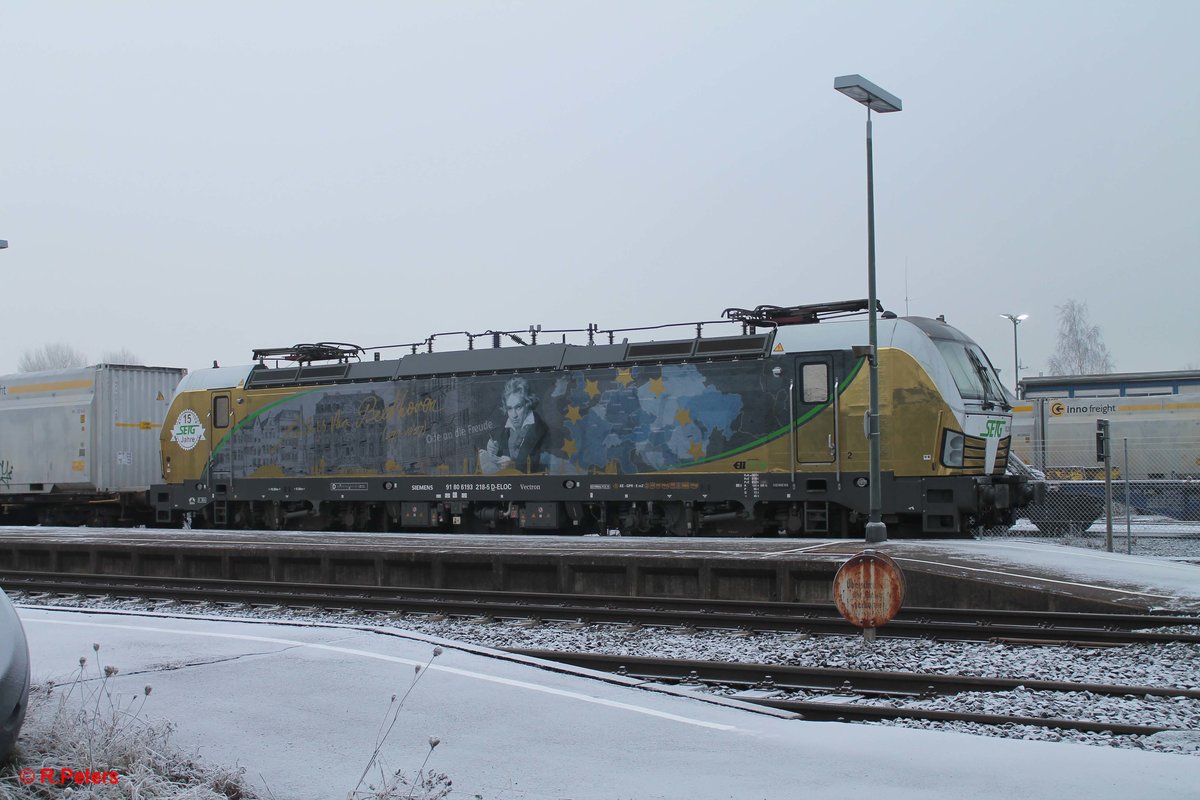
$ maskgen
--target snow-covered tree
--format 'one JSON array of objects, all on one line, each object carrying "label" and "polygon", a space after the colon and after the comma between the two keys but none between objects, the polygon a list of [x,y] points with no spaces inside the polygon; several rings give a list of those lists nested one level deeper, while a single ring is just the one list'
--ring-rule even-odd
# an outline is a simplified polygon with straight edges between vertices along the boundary
[{"label": "snow-covered tree", "polygon": [[17,369],[21,372],[31,372],[82,367],[87,365],[87,358],[85,354],[64,343],[50,343],[38,348],[24,352],[19,359]]},{"label": "snow-covered tree", "polygon": [[116,350],[106,351],[101,358],[101,363],[123,365],[139,365],[141,361],[140,357],[127,348],[122,347]]},{"label": "snow-covered tree", "polygon": [[1100,327],[1090,323],[1089,314],[1086,302],[1069,300],[1062,306],[1056,306],[1059,315],[1057,348],[1048,365],[1051,374],[1064,375],[1107,374],[1114,371],[1114,360],[1102,339]]}]

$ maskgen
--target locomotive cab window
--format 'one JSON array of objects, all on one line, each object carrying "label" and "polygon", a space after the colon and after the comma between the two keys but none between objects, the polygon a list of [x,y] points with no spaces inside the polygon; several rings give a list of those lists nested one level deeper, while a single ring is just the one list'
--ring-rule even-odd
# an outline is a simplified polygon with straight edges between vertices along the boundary
[{"label": "locomotive cab window", "polygon": [[229,427],[230,421],[230,399],[228,395],[218,395],[213,398],[213,410],[212,417],[214,427],[221,428]]},{"label": "locomotive cab window", "polygon": [[1007,402],[1007,392],[987,357],[977,345],[966,345],[961,342],[946,340],[934,340],[936,345],[946,364],[961,395],[965,399],[986,401],[990,400]]},{"label": "locomotive cab window", "polygon": [[801,398],[803,403],[823,403],[829,399],[829,366],[824,363],[809,363],[801,366]]}]

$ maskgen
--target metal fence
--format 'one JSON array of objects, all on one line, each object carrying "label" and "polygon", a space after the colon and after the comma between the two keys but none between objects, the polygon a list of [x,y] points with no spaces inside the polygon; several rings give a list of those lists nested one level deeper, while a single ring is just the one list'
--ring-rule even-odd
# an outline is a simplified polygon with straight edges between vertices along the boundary
[{"label": "metal fence", "polygon": [[1200,539],[1200,437],[1173,438],[1144,436],[1110,438],[1110,479],[1106,485],[1104,464],[1098,461],[1095,440],[1085,444],[1039,440],[1014,444],[1014,453],[1027,464],[1030,477],[1041,484],[1040,501],[1028,508],[1015,525],[1006,529],[994,528],[981,532],[981,536],[1036,537],[1132,553],[1165,547],[1154,539]]}]

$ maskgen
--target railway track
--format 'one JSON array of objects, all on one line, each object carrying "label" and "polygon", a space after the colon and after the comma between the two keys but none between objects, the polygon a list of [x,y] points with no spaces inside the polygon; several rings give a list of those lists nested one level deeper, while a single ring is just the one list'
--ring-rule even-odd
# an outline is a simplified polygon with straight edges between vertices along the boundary
[{"label": "railway track", "polygon": [[[68,573],[0,573],[0,583],[19,604],[53,604],[61,597],[177,603],[237,608],[253,615],[257,609],[293,609],[301,612],[348,611],[482,622],[608,623],[673,631],[789,632],[802,637],[859,635],[828,606],[815,604],[724,602],[602,596],[581,596],[388,587],[107,576]],[[1141,718],[1161,724],[1134,724],[1108,713],[1108,719],[1072,719],[1090,713],[1077,703],[1049,701],[1046,713],[1014,705],[1016,713],[996,714],[968,708],[984,693],[1036,692],[1041,703],[1043,693],[1089,693],[1122,704],[1129,697],[1196,703],[1200,689],[1083,683],[893,671],[877,671],[604,655],[589,653],[510,649],[513,653],[620,674],[646,682],[680,684],[793,713],[805,719],[929,724],[968,723],[990,726],[1025,726],[1117,735],[1149,735],[1174,729],[1171,714]],[[880,635],[925,639],[1114,646],[1137,643],[1200,642],[1199,617],[1178,615],[1055,614],[981,610],[905,609],[898,620],[879,630]],[[1142,712],[1128,711],[1129,718],[1137,720]]]},{"label": "railway track", "polygon": [[[770,602],[755,603],[661,598],[544,594],[411,588],[143,577],[70,573],[0,572],[0,586],[32,596],[61,594],[306,608],[341,609],[395,613],[433,614],[481,619],[627,624],[702,630],[770,631],[814,635],[852,635],[858,632],[829,605]],[[1180,615],[1086,614],[984,610],[907,609],[877,633],[881,636],[1023,644],[1075,644],[1102,646],[1160,642],[1200,643],[1200,617]]]},{"label": "railway track", "polygon": [[1124,735],[1149,735],[1172,729],[1166,726],[1144,725],[1103,721],[960,712],[920,707],[929,698],[972,692],[1005,692],[1017,689],[1044,692],[1086,692],[1099,695],[1124,696],[1133,695],[1200,700],[1200,691],[1166,687],[1092,684],[903,672],[886,672],[779,665],[748,664],[510,648],[512,653],[613,673],[647,681],[739,691],[731,695],[742,701],[792,712],[810,720],[878,721],[895,719],[977,723],[983,725],[1022,725]]}]

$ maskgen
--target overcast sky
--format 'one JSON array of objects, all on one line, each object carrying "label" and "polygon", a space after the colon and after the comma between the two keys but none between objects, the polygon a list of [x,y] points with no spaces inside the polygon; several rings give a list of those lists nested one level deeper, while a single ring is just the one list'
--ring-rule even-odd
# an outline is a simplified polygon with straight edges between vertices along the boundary
[{"label": "overcast sky", "polygon": [[1200,368],[1197,280],[1200,117],[1196,2],[440,2],[8,2],[0,10],[0,224],[4,335],[0,373],[14,371],[22,351],[62,341],[98,360],[104,352],[127,347],[149,364],[189,367],[248,362],[252,348],[331,339],[368,346],[417,341],[438,331],[635,325],[717,318],[725,307],[820,302],[866,296],[865,110],[832,89],[834,76],[857,72],[903,99],[904,112],[875,117],[875,169],[879,298],[889,310],[946,318],[980,342],[1010,382],[1014,328],[1001,313],[1029,313],[1019,330],[1024,374],[1044,373],[1056,343],[1057,305],[1085,301],[1120,371]]}]

